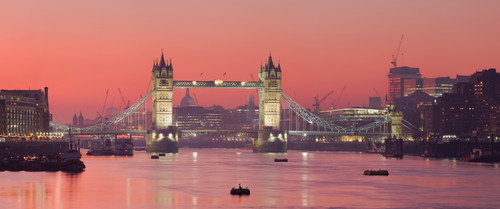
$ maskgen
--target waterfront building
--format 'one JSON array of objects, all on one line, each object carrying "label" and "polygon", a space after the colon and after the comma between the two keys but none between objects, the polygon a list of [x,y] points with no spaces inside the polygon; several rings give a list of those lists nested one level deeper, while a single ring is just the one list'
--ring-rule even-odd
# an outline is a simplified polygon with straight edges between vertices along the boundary
[{"label": "waterfront building", "polygon": [[420,127],[421,118],[420,115],[420,107],[434,102],[435,98],[427,94],[420,90],[414,92],[409,95],[402,98],[397,98],[395,101],[395,106],[396,110],[403,112],[403,119],[415,126],[411,128],[413,128],[415,132],[419,131],[417,127]]},{"label": "waterfront building", "polygon": [[441,106],[438,104],[425,104],[420,107],[420,118],[421,120],[420,127],[423,133],[423,139],[424,139],[428,140],[432,138],[436,138],[440,136],[441,116]]},{"label": "waterfront building", "polygon": [[444,93],[439,102],[442,109],[441,118],[442,116],[441,127],[441,135],[449,135],[453,137],[464,138],[478,137],[481,138],[488,136],[497,134],[495,128],[498,121],[497,115],[499,110],[500,102],[500,74],[496,72],[496,69],[487,69],[473,74],[468,83],[458,83],[455,85],[452,93]]},{"label": "waterfront building", "polygon": [[44,90],[0,90],[0,135],[23,136],[32,136],[42,132],[50,132],[50,127],[51,115],[49,110],[48,95],[48,89],[46,86]]}]

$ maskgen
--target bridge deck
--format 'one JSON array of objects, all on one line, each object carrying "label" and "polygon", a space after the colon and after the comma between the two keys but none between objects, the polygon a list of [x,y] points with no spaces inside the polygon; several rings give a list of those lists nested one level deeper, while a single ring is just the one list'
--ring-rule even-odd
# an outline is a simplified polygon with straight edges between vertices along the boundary
[{"label": "bridge deck", "polygon": [[176,88],[227,88],[248,89],[259,89],[264,87],[264,83],[263,82],[247,81],[227,81],[217,80],[215,81],[174,81],[173,83],[173,87]]},{"label": "bridge deck", "polygon": [[[354,132],[343,132],[321,131],[303,131],[292,130],[288,131],[288,135],[295,135],[318,136],[331,136],[352,135],[359,136],[357,135],[370,136],[388,136],[389,133],[381,132],[362,132],[358,131]],[[223,130],[180,130],[182,135],[197,134],[243,134],[241,135],[257,134],[258,130],[229,130],[225,129]],[[93,132],[77,131],[73,130],[71,135],[116,135],[114,134],[121,135],[143,135],[147,134],[148,130],[126,130],[104,131],[97,131]],[[63,134],[68,134],[68,132],[57,132]]]}]

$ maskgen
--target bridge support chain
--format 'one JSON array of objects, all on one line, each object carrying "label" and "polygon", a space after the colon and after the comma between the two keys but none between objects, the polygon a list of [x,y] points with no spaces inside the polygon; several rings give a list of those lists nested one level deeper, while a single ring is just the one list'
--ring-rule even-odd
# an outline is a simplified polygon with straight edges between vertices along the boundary
[{"label": "bridge support chain", "polygon": [[180,130],[178,130],[176,126],[170,126],[166,129],[163,129],[148,131],[146,142],[146,151],[149,152],[174,153],[178,153],[178,139],[180,135]]},{"label": "bridge support chain", "polygon": [[264,153],[287,153],[287,143],[288,131],[282,130],[273,130],[272,127],[265,127],[258,131],[258,137],[254,140],[253,147],[253,152]]}]

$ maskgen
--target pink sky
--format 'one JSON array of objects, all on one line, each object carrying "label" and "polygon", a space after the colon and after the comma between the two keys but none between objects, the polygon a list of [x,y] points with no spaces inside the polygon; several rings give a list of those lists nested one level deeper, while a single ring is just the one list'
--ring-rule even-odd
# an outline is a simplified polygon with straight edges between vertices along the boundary
[{"label": "pink sky", "polygon": [[[500,68],[500,1],[323,1],[180,1],[176,3],[163,1],[0,1],[0,89],[41,89],[49,86],[50,107],[55,122],[68,123],[74,113],[82,111],[85,117],[93,118],[102,107],[106,89],[111,89],[107,104],[119,107],[121,99],[117,89],[121,88],[125,97],[133,103],[145,94],[150,81],[153,59],[160,56],[162,47],[173,62],[175,80],[205,80],[219,78],[226,72],[225,80],[251,80],[250,73],[256,78],[261,61],[266,60],[271,49],[275,61],[280,60],[283,72],[283,88],[290,96],[296,92],[298,102],[306,107],[311,107],[315,95],[323,96],[331,90],[336,92],[321,105],[324,110],[337,98],[343,86],[347,85],[338,107],[367,105],[369,96],[375,96],[374,87],[383,97],[387,91],[387,74],[390,67],[391,56],[397,47],[401,33],[405,35],[398,64],[420,68],[424,77],[451,76],[473,73],[484,68]],[[201,106],[217,104],[232,108],[245,103],[247,95],[256,90],[235,90],[193,89]],[[185,90],[175,90],[174,105],[178,105]]]}]

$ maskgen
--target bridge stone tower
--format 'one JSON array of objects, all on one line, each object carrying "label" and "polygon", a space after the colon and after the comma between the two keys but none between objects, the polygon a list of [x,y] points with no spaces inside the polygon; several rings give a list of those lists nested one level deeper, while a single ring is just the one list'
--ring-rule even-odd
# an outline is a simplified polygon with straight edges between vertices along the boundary
[{"label": "bridge stone tower", "polygon": [[277,67],[274,64],[270,54],[268,60],[265,65],[260,67],[259,76],[259,80],[264,84],[263,88],[259,89],[259,124],[258,139],[254,141],[253,152],[287,152],[287,132],[280,129],[281,107],[281,67],[279,63]]},{"label": "bridge stone tower", "polygon": [[146,142],[146,148],[148,152],[153,152],[178,153],[178,142],[179,132],[175,126],[173,126],[173,108],[172,100],[173,92],[173,69],[171,60],[166,62],[162,51],[160,62],[155,61],[152,70],[152,103],[153,107],[152,114],[152,130],[148,132]]}]

